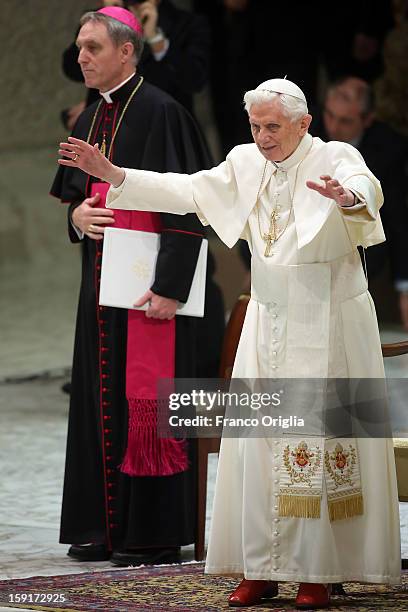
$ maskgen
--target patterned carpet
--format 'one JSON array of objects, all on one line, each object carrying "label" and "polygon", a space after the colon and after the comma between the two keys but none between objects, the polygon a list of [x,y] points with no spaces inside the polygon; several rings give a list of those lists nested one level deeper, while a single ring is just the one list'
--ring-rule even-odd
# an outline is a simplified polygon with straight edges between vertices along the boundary
[{"label": "patterned carpet", "polygon": [[[186,564],[181,566],[153,567],[50,577],[40,577],[0,582],[0,604],[10,607],[60,612],[94,610],[130,612],[134,611],[215,612],[228,609],[227,598],[238,582],[232,578],[203,575],[203,564]],[[402,584],[397,587],[377,585],[346,584],[347,597],[333,597],[330,610],[339,610],[371,612],[408,611],[408,573],[404,571]],[[293,600],[296,594],[297,586],[292,583],[281,583],[278,597],[256,606],[256,611],[271,610],[280,611],[293,610]],[[16,595],[20,595],[20,603],[11,603],[11,596],[16,601]],[[38,602],[38,597],[42,593],[44,602]],[[37,603],[31,603],[37,597]]]}]

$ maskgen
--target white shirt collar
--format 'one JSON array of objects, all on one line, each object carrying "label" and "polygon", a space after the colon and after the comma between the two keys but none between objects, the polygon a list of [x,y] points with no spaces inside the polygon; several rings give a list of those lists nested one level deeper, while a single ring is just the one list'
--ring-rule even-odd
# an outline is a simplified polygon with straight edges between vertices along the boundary
[{"label": "white shirt collar", "polygon": [[308,133],[306,133],[300,142],[298,146],[290,156],[284,160],[275,164],[274,162],[273,164],[277,169],[281,169],[287,172],[290,168],[298,164],[304,158],[311,146],[313,140],[312,136]]},{"label": "white shirt collar", "polygon": [[136,70],[135,72],[122,82],[121,83],[110,90],[105,92],[99,92],[105,101],[105,102],[109,104],[113,102],[111,95],[113,93],[119,89],[125,84],[133,78],[136,73]]}]

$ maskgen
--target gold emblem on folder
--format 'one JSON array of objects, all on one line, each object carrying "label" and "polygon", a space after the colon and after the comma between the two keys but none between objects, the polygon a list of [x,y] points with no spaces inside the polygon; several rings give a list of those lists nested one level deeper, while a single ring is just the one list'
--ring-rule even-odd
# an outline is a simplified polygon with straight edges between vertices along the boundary
[{"label": "gold emblem on folder", "polygon": [[147,279],[151,278],[152,274],[152,268],[146,262],[139,260],[133,263],[132,269],[133,271],[139,279]]}]

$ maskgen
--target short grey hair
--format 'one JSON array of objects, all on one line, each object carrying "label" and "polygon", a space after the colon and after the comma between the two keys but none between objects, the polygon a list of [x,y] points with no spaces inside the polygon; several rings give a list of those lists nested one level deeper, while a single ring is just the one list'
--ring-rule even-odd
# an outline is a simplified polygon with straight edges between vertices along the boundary
[{"label": "short grey hair", "polygon": [[84,14],[80,21],[80,26],[82,26],[89,22],[97,22],[105,25],[109,36],[116,47],[118,47],[128,42],[132,43],[134,50],[134,54],[133,56],[135,65],[137,65],[143,51],[144,42],[142,36],[125,24],[102,13],[92,11]]},{"label": "short grey hair", "polygon": [[308,113],[308,108],[306,103],[299,98],[286,94],[265,90],[254,89],[254,90],[247,91],[244,97],[245,110],[249,113],[250,109],[253,104],[260,104],[269,103],[277,99],[278,99],[282,106],[283,114],[289,118],[292,122],[300,119]]},{"label": "short grey hair", "polygon": [[329,86],[327,93],[327,97],[331,95],[339,98],[348,103],[352,103],[356,102],[360,105],[361,113],[364,117],[373,112],[375,108],[375,99],[372,87],[365,81],[357,77],[350,76],[346,76],[338,79]]}]

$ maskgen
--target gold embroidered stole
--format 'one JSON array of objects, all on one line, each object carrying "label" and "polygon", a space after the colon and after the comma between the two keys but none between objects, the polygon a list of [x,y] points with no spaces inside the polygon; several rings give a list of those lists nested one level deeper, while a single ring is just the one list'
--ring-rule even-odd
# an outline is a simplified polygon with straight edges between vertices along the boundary
[{"label": "gold embroidered stole", "polygon": [[303,438],[286,438],[282,448],[279,500],[279,515],[285,517],[308,518],[321,518],[321,505],[324,490],[326,493],[330,522],[363,514],[363,501],[357,443],[356,439],[348,438],[324,439],[320,437],[305,437]]}]

